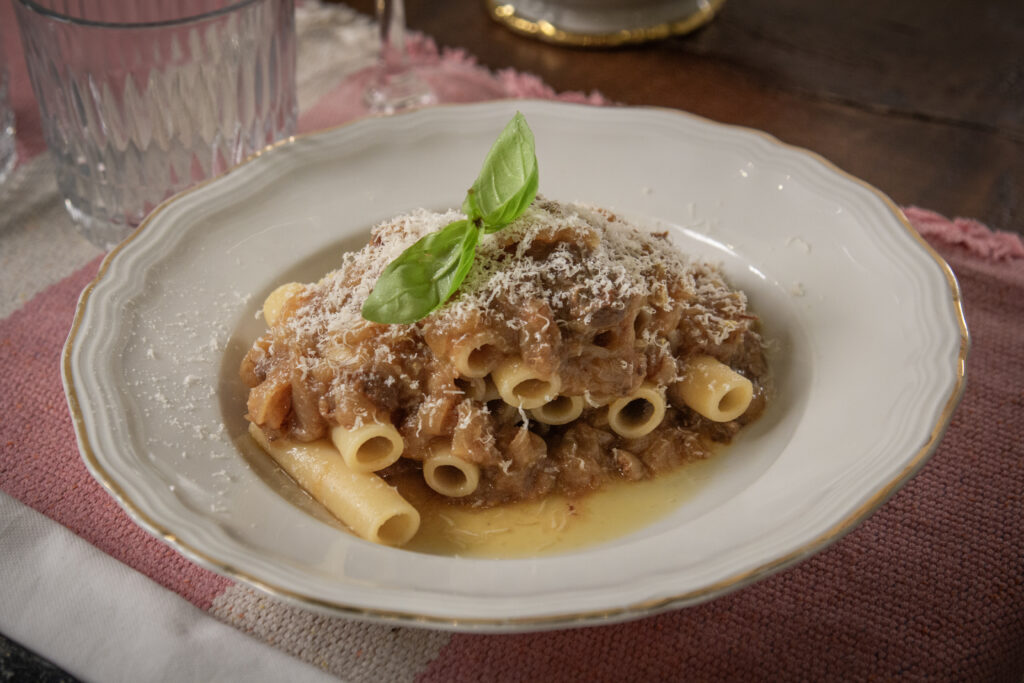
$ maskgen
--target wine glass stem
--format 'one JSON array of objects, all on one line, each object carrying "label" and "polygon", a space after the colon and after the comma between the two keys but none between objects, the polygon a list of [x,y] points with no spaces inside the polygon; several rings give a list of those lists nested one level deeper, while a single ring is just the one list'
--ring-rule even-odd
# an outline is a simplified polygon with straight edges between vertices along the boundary
[{"label": "wine glass stem", "polygon": [[404,0],[376,0],[376,11],[380,33],[381,51],[380,59],[387,71],[396,71],[406,67],[407,59],[405,40],[405,13]]},{"label": "wine glass stem", "polygon": [[403,0],[376,0],[376,11],[380,34],[381,51],[375,73],[364,94],[364,101],[371,113],[393,113],[435,103],[437,99],[429,84],[417,73],[417,69],[411,64],[407,50],[405,30],[405,9]]}]

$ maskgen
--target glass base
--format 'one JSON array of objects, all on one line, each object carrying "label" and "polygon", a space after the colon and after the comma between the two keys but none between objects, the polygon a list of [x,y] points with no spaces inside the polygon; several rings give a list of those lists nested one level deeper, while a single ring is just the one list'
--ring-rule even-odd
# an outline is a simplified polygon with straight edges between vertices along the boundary
[{"label": "glass base", "polygon": [[69,199],[64,199],[65,207],[81,235],[94,245],[105,251],[109,251],[133,232],[136,226],[123,223],[116,223],[90,215],[79,208]]},{"label": "glass base", "polygon": [[372,114],[392,114],[437,103],[437,98],[427,83],[411,67],[396,72],[376,74],[364,94],[364,103]]}]

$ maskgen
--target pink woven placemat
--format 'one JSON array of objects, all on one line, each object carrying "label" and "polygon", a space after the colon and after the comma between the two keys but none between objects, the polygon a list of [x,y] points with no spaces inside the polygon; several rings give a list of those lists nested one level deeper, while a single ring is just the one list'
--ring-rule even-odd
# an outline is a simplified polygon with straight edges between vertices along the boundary
[{"label": "pink woven placemat", "polygon": [[[488,636],[438,634],[402,628],[377,630],[312,614],[248,593],[228,580],[197,567],[136,527],[84,469],[77,451],[60,381],[59,358],[79,291],[97,272],[98,259],[42,292],[0,323],[0,391],[6,410],[0,424],[0,488],[67,527],[106,552],[224,620],[302,658],[347,677],[374,680],[390,677],[429,680],[635,680],[856,679],[1021,680],[1024,670],[1024,363],[1024,247],[1019,238],[964,219],[950,220],[924,209],[905,210],[912,223],[947,258],[959,278],[973,342],[966,394],[938,451],[921,472],[865,523],[825,551],[788,570],[710,603],[625,624],[535,634]],[[500,96],[556,97],[536,78],[512,72],[489,74],[461,52],[440,54],[428,40],[413,41],[418,59],[437,61]],[[343,85],[302,116],[301,125],[309,130],[360,115],[358,78]],[[599,95],[567,94],[564,99],[601,103]],[[471,99],[471,91],[447,93],[451,99]]]}]

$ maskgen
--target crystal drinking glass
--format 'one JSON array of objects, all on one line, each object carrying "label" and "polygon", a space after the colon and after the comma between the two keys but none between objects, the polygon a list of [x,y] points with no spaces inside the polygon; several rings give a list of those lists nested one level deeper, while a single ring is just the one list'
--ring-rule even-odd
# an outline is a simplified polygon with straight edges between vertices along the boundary
[{"label": "crystal drinking glass", "polygon": [[224,171],[277,140],[293,133],[296,121],[294,0],[172,0],[158,2],[131,0],[14,0],[29,73],[41,113],[44,137],[55,162],[58,185],[69,212],[86,237],[101,247],[110,247],[128,234],[152,209],[172,195]]}]

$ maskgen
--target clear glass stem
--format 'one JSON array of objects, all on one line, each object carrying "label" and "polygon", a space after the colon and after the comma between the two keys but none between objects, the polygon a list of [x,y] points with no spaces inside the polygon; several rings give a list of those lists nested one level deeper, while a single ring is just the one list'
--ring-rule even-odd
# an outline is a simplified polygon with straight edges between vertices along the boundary
[{"label": "clear glass stem", "polygon": [[436,102],[436,97],[427,83],[423,80],[410,63],[406,47],[405,34],[405,13],[404,0],[376,0],[376,13],[380,35],[380,53],[374,74],[364,96],[365,103],[372,113],[383,113],[388,114],[419,107]]},{"label": "clear glass stem", "polygon": [[405,42],[405,13],[404,0],[377,0],[375,4],[380,36],[380,60],[391,70],[398,70],[408,65],[408,58]]}]

